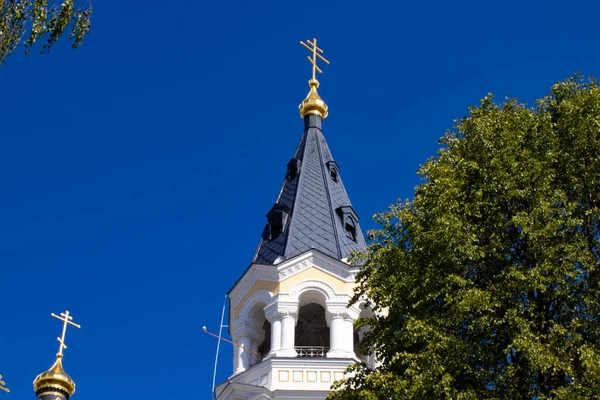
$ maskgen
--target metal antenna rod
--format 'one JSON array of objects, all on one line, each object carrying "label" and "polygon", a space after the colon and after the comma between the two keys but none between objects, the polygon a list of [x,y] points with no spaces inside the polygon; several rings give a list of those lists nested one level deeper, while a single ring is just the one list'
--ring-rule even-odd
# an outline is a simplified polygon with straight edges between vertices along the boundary
[{"label": "metal antenna rod", "polygon": [[[217,344],[216,351],[214,366],[212,386],[212,396],[213,400],[216,397],[215,390],[216,377],[218,361],[220,346],[221,339],[224,319],[227,300],[228,295],[225,295],[221,319]],[[205,326],[203,329],[206,332]]]}]

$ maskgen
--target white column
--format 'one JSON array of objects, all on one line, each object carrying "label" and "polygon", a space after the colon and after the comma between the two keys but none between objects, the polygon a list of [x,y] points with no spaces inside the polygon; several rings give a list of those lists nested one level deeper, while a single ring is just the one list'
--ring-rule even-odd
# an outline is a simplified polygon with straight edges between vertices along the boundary
[{"label": "white column", "polygon": [[251,364],[252,354],[249,350],[251,350],[252,342],[252,338],[249,336],[242,336],[239,343],[243,348],[241,346],[241,353],[240,357],[242,364],[242,372],[249,368]]},{"label": "white column", "polygon": [[281,350],[276,355],[282,357],[293,357],[297,356],[297,352],[294,348],[295,344],[295,331],[296,319],[295,314],[290,313],[286,313],[282,318]]},{"label": "white column", "polygon": [[264,339],[264,331],[251,323],[243,320],[234,324],[232,328],[232,338],[235,343],[234,350],[234,371],[233,376],[243,372],[256,362],[260,361],[260,357],[252,353],[256,351],[259,345]]},{"label": "white column", "polygon": [[275,355],[281,348],[282,321],[281,315],[275,315],[270,322],[271,324],[271,339],[269,357]]},{"label": "white column", "polygon": [[350,310],[344,306],[342,307],[336,304],[337,305],[329,305],[328,308],[330,331],[330,344],[331,348],[326,357],[335,358],[355,358],[353,338],[354,340],[354,334],[353,321],[358,317],[358,313],[354,312],[354,310]]},{"label": "white column", "polygon": [[330,323],[330,350],[327,356],[330,357],[343,357],[343,343],[344,339],[343,334],[343,318],[339,315],[332,315]]},{"label": "white column", "polygon": [[342,336],[344,341],[341,347],[343,351],[344,351],[351,357],[355,357],[354,351],[354,347],[353,343],[354,335],[353,320],[349,317],[342,319],[342,332],[343,332]]},{"label": "white column", "polygon": [[[234,366],[234,370],[233,375],[237,375],[245,370],[243,365],[242,354],[243,351],[241,347],[237,346],[234,346],[234,358],[233,362]],[[233,341],[239,344],[239,342],[236,338],[232,338],[234,339]]]},{"label": "white column", "polygon": [[265,315],[271,324],[271,339],[269,357],[295,357],[297,354],[294,348],[296,320],[298,311],[298,305],[297,301],[281,301],[277,299],[273,302],[265,307]]},{"label": "white column", "polygon": [[251,360],[250,365],[254,365],[256,363],[261,361],[261,356],[258,352],[258,348],[259,344],[257,340],[255,338],[252,342],[252,346],[251,347],[252,353],[250,353]]},{"label": "white column", "polygon": [[[375,346],[369,350],[372,352],[362,355],[361,359],[368,364],[371,368],[376,369],[381,366],[381,362],[378,361],[376,357],[376,348]],[[366,333],[371,329],[369,325],[365,325],[367,326],[362,326],[359,330],[359,341],[362,342]]]}]

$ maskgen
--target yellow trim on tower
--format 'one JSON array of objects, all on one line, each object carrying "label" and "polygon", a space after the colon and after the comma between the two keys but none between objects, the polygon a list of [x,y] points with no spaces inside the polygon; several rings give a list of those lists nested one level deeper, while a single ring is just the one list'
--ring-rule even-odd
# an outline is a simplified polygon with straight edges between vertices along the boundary
[{"label": "yellow trim on tower", "polygon": [[259,291],[270,291],[274,296],[280,293],[289,293],[294,286],[304,281],[319,281],[327,284],[335,291],[337,295],[341,295],[346,294],[352,296],[354,292],[355,282],[347,282],[336,276],[322,270],[315,266],[312,266],[300,272],[285,278],[282,282],[277,282],[261,280],[257,280],[242,298],[233,310],[233,319],[237,318],[249,298]]},{"label": "yellow trim on tower", "polygon": [[312,266],[282,281],[279,287],[279,292],[284,293],[289,293],[294,286],[303,281],[310,280],[320,281],[325,283],[332,287],[336,294],[353,294],[348,289],[347,283],[340,278],[325,272],[313,266]]}]

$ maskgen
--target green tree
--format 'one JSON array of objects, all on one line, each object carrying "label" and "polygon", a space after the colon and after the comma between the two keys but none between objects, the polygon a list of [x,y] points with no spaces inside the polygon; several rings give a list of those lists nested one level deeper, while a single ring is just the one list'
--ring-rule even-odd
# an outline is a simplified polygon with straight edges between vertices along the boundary
[{"label": "green tree", "polygon": [[47,52],[64,33],[70,29],[69,37],[74,48],[78,47],[82,42],[84,36],[89,32],[91,24],[90,20],[92,9],[89,3],[84,6],[77,5],[75,0],[64,0],[60,2],[56,0],[0,0],[0,66],[4,63],[5,59],[20,45],[24,46],[25,54],[29,53],[38,40],[44,42],[41,48],[42,53]]},{"label": "green tree", "polygon": [[372,327],[362,343],[363,352],[373,348],[382,365],[374,370],[362,363],[351,367],[353,375],[335,386],[339,390],[330,394],[329,399],[427,399],[436,398],[469,399],[489,398],[508,399],[570,399],[599,398],[600,388],[600,86],[594,81],[575,77],[552,86],[550,95],[537,101],[535,107],[528,107],[510,99],[498,106],[489,94],[441,139],[438,155],[424,163],[418,173],[422,179],[411,201],[396,204],[374,218],[382,227],[369,233],[371,242],[366,252],[357,257],[365,263],[358,276],[355,299],[367,297],[378,316],[358,324]]}]

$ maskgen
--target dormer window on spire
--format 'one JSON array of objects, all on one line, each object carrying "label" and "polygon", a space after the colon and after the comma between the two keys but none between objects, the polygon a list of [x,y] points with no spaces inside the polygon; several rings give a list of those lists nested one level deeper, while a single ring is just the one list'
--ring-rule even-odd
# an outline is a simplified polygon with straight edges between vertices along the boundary
[{"label": "dormer window on spire", "polygon": [[301,161],[300,160],[296,158],[292,158],[287,165],[287,171],[286,178],[291,181],[291,180],[295,179],[298,175],[300,168]]},{"label": "dormer window on spire", "polygon": [[336,209],[336,211],[341,220],[346,236],[350,239],[355,242],[357,241],[357,228],[359,217],[351,206],[343,206]]},{"label": "dormer window on spire", "polygon": [[280,204],[275,204],[272,208],[267,215],[268,223],[268,229],[266,233],[267,235],[266,239],[270,240],[274,240],[278,237],[285,231],[288,220],[289,215],[291,210],[287,206]]},{"label": "dormer window on spire", "polygon": [[338,182],[339,168],[336,162],[334,161],[329,161],[326,163],[327,169],[328,167],[329,174],[332,180],[337,183]]},{"label": "dormer window on spire", "polygon": [[356,242],[356,224],[352,217],[348,216],[347,216],[345,220],[345,226],[344,226],[347,237]]}]

